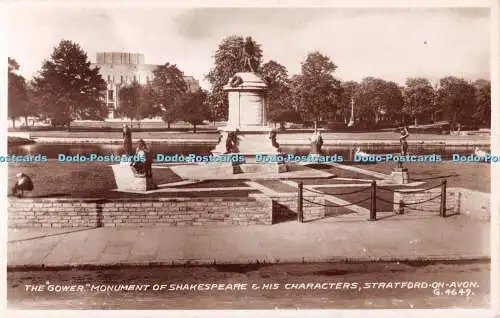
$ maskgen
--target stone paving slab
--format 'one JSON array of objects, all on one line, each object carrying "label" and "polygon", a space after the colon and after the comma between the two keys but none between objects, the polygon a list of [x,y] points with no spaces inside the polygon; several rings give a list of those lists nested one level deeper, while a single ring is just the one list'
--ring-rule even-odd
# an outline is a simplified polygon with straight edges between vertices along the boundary
[{"label": "stone paving slab", "polygon": [[88,232],[89,234],[84,242],[77,248],[73,249],[72,257],[69,263],[72,264],[90,263],[95,262],[99,260],[101,255],[104,251],[106,247],[108,239],[109,233],[106,228],[99,228],[97,229],[89,229]]},{"label": "stone paving slab", "polygon": [[[342,223],[336,218],[329,218],[318,221],[303,223],[292,221],[271,225],[239,226],[168,226],[109,228],[100,228],[8,243],[8,268],[34,267],[97,266],[194,264],[276,262],[318,261],[417,260],[446,260],[490,258],[490,223],[471,219],[465,216],[442,218],[429,216],[420,218],[403,215],[371,222],[360,219]],[[14,231],[9,229],[9,236]]]},{"label": "stone paving slab", "polygon": [[73,254],[79,247],[83,245],[90,233],[89,231],[80,231],[78,232],[74,232],[69,235],[61,235],[56,246],[50,252],[44,259],[44,262],[48,264],[56,264],[62,260],[65,262],[70,262],[73,256]]},{"label": "stone paving slab", "polygon": [[88,229],[86,228],[38,228],[16,228],[9,231],[9,235],[8,240],[10,242],[21,240],[34,239],[49,236],[59,235],[72,232],[76,232]]}]

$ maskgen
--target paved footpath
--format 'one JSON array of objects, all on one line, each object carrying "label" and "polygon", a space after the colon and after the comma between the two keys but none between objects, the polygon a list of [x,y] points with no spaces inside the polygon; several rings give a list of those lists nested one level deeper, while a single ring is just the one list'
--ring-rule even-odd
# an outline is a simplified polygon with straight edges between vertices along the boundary
[{"label": "paved footpath", "polygon": [[272,225],[252,226],[168,226],[77,229],[8,229],[8,267],[13,268],[45,266],[49,267],[94,265],[101,266],[162,264],[166,265],[179,264],[248,263],[351,261],[385,260],[389,261],[485,259],[490,257],[490,223],[471,219],[465,216],[452,216],[444,219],[436,216],[419,216],[404,215],[381,219],[375,222],[347,218],[343,220],[331,218],[302,224],[292,221]]}]

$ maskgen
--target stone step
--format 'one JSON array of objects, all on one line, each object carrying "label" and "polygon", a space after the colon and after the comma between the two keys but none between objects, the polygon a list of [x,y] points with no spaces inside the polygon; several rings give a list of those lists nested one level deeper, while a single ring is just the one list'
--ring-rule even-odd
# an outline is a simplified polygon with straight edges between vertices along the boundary
[{"label": "stone step", "polygon": [[261,172],[276,173],[281,173],[289,171],[286,165],[287,164],[272,163],[268,163],[264,164],[260,163],[246,163],[242,164],[239,164],[235,166],[235,172],[238,173],[257,173]]},{"label": "stone step", "polygon": [[156,185],[153,179],[154,178],[138,177],[135,176],[129,163],[122,163],[120,164],[112,165],[112,168],[118,190],[127,191],[147,191],[155,189]]}]

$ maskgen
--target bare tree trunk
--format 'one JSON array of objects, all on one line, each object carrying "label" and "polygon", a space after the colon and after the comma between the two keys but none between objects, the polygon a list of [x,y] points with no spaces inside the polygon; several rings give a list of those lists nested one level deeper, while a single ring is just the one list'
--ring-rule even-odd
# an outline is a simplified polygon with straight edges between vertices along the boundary
[{"label": "bare tree trunk", "polygon": [[13,128],[15,128],[15,119],[12,119]]},{"label": "bare tree trunk", "polygon": [[453,115],[452,120],[450,127],[450,130],[453,131],[455,130],[456,124],[456,111]]},{"label": "bare tree trunk", "polygon": [[197,132],[196,127],[196,123],[194,123],[193,126],[193,133],[196,133]]}]

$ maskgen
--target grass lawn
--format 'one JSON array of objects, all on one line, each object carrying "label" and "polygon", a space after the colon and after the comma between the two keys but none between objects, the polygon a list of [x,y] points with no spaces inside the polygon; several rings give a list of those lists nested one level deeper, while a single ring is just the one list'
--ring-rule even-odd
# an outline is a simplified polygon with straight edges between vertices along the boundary
[{"label": "grass lawn", "polygon": [[[27,196],[34,197],[101,197],[105,196],[114,197],[145,197],[141,194],[137,195],[125,194],[113,191],[116,187],[112,170],[108,164],[102,163],[61,163],[55,160],[51,160],[47,163],[11,163],[8,167],[8,182],[9,188],[14,184],[16,173],[23,171],[33,178],[35,189]],[[426,183],[418,188],[431,186],[440,183],[441,178],[447,178],[449,187],[463,187],[489,193],[490,189],[490,164],[469,164],[444,162],[435,164],[425,163],[407,164],[412,181],[422,181]],[[147,195],[147,197],[169,197],[246,196],[257,191],[250,190],[202,192],[166,193],[155,193]],[[198,184],[178,187],[180,188],[235,187],[242,187],[246,186],[242,180],[223,180],[221,181],[209,181]],[[180,177],[167,168],[153,168],[156,182],[160,184],[181,181]],[[329,167],[328,171],[333,173],[338,177],[373,179],[373,177],[360,173],[342,169]],[[288,193],[294,193],[296,189],[276,181],[258,181],[264,185],[279,192]],[[384,164],[371,165],[358,165],[359,167],[388,174],[394,168],[394,164]],[[307,184],[331,184],[358,183],[333,179],[316,179],[300,180]],[[320,188],[318,189],[328,193],[352,192],[357,188]],[[352,197],[346,196],[345,200],[353,202],[358,201],[361,197],[357,194]]]},{"label": "grass lawn", "polygon": [[[329,194],[333,195],[341,199],[349,202],[354,203],[358,202],[364,199],[371,198],[371,187],[350,187],[348,188],[334,188],[336,189],[328,188],[316,188],[316,190]],[[382,211],[387,212],[393,210],[393,204],[392,204],[394,196],[393,192],[379,189],[377,192],[377,211]],[[357,205],[370,210],[370,199],[365,201],[358,204]],[[390,187],[384,186],[380,188],[395,190],[403,187]],[[433,184],[430,183],[418,188],[429,188],[436,184]],[[407,212],[415,213],[419,213],[418,211],[410,210]],[[438,197],[434,202],[440,202]],[[361,192],[352,193],[355,191],[359,191]],[[345,194],[343,193],[351,193],[352,194]],[[330,204],[334,206],[337,204]],[[429,212],[433,214],[433,211]]]},{"label": "grass lawn", "polygon": [[292,186],[283,183],[278,180],[259,180],[258,183],[277,192],[282,193],[297,193],[298,189]]},{"label": "grass lawn", "polygon": [[[411,181],[423,181],[431,183],[439,183],[441,178],[446,178],[448,187],[463,187],[469,189],[488,193],[490,192],[491,168],[491,164],[481,163],[454,163],[450,161],[435,163],[426,162],[422,163],[411,163],[405,164],[409,171]],[[388,174],[396,167],[396,163],[379,163],[370,165],[357,164],[353,166]],[[337,176],[343,176],[341,174]]]},{"label": "grass lawn", "polygon": [[[372,180],[376,180],[381,179],[376,177],[362,173],[348,170],[336,167],[333,167],[329,165],[314,165],[313,168],[317,168],[334,175],[337,177],[345,178],[362,179]],[[375,165],[361,165],[361,168],[368,170],[372,170],[371,167]]]},{"label": "grass lawn", "polygon": [[198,183],[187,185],[180,186],[183,188],[209,188],[230,187],[246,187],[245,180],[206,180],[208,181],[203,181]]},{"label": "grass lawn", "polygon": [[[67,196],[76,197],[91,197],[107,195],[116,195],[117,192],[111,190],[115,189],[116,185],[111,167],[107,164],[103,163],[61,163],[51,159],[48,163],[41,163],[37,164],[29,163],[10,163],[8,169],[8,178],[9,192],[16,179],[15,174],[21,171],[29,175],[34,182],[35,188],[29,195],[31,197],[63,197]],[[152,168],[157,184],[182,181],[180,177],[175,174],[169,169],[164,168],[158,169]]]},{"label": "grass lawn", "polygon": [[319,185],[326,184],[324,185],[333,184],[351,184],[355,183],[364,184],[370,185],[370,181],[349,180],[339,180],[336,178],[331,178],[327,179],[293,179],[293,181],[299,181],[303,182],[304,185]]}]

